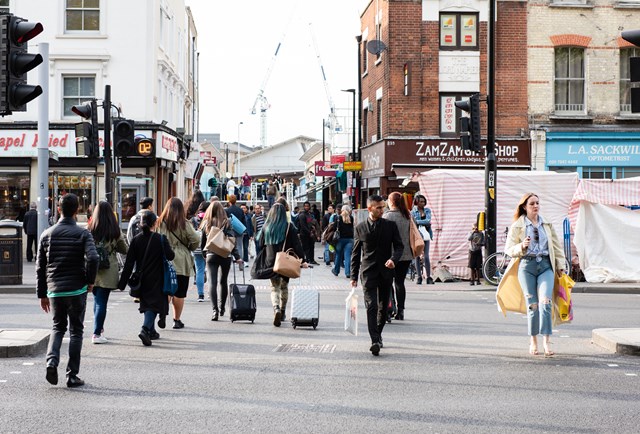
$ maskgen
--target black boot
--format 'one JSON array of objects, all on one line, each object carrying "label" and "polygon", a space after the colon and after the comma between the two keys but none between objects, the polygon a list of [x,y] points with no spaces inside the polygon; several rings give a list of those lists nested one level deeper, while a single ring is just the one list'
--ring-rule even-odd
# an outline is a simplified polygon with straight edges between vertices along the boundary
[{"label": "black boot", "polygon": [[144,346],[150,346],[152,345],[151,336],[149,329],[147,327],[143,326],[138,336],[141,340]]},{"label": "black boot", "polygon": [[219,317],[219,313],[217,309],[214,309],[213,314],[211,320],[214,321],[218,321]]},{"label": "black boot", "polygon": [[273,325],[276,327],[280,327],[281,323],[281,314],[282,316],[281,310],[279,306],[274,306],[274,316]]},{"label": "black boot", "polygon": [[284,322],[286,318],[286,305],[283,305],[281,308],[281,321]]}]

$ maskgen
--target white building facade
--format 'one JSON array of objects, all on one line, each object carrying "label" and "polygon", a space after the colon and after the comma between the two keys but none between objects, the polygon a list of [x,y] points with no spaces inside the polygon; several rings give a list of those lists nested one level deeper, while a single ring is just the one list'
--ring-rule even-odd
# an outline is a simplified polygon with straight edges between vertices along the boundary
[{"label": "white building facade", "polygon": [[[56,198],[67,192],[77,193],[81,202],[81,213],[94,203],[104,198],[103,121],[103,100],[106,86],[110,86],[112,122],[118,115],[135,121],[135,135],[156,139],[155,153],[148,157],[124,158],[112,168],[115,175],[114,199],[123,227],[137,208],[141,196],[155,197],[157,211],[161,209],[168,197],[177,196],[186,199],[191,187],[192,167],[186,163],[191,149],[190,143],[198,130],[197,35],[194,19],[183,0],[150,0],[142,1],[108,0],[2,0],[0,6],[15,15],[43,25],[44,31],[29,43],[29,52],[39,52],[38,43],[49,43],[49,63],[38,67],[28,74],[28,84],[38,84],[38,69],[48,67],[49,107],[49,145],[55,159],[50,159],[49,186],[50,198]],[[29,144],[36,139],[39,102],[37,98],[28,104],[26,112],[17,112],[0,120],[0,165],[0,217],[11,218],[36,197],[37,149]],[[82,119],[71,112],[71,107],[97,98],[100,128],[100,159],[76,154],[74,125]]]}]

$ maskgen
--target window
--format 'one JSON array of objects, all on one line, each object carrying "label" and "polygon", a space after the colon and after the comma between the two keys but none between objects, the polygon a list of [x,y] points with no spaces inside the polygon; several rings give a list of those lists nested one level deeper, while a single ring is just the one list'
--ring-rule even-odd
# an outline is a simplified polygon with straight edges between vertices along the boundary
[{"label": "window", "polygon": [[636,177],[640,176],[640,168],[636,167],[631,167],[629,168],[617,168],[617,172],[618,178],[627,178]]},{"label": "window", "polygon": [[450,136],[457,135],[460,130],[459,119],[462,115],[462,112],[454,104],[455,102],[470,97],[466,94],[451,94],[447,95],[440,95],[440,134],[443,136]]},{"label": "window", "polygon": [[365,107],[363,111],[362,120],[362,135],[364,143],[362,144],[366,144],[369,142],[368,131],[368,118],[369,112],[368,108]]},{"label": "window", "polygon": [[582,172],[582,179],[613,179],[612,167],[583,167]]},{"label": "window", "polygon": [[67,76],[63,78],[63,116],[77,116],[70,110],[74,105],[78,105],[85,101],[95,98],[95,76]]},{"label": "window", "polygon": [[362,73],[363,75],[367,73],[368,71],[368,59],[367,42],[369,41],[364,40],[362,46]]},{"label": "window", "polygon": [[403,92],[404,96],[409,96],[410,92],[409,83],[410,82],[409,77],[409,64],[405,63],[403,67]]},{"label": "window", "polygon": [[478,37],[479,33],[478,18],[478,14],[460,13],[448,13],[440,15],[440,50],[478,50]]},{"label": "window", "polygon": [[0,12],[5,13],[9,13],[10,11],[9,5],[10,1],[11,0],[0,0]]},{"label": "window", "polygon": [[100,0],[66,0],[66,31],[100,31]]},{"label": "window", "polygon": [[552,0],[550,4],[557,5],[585,5],[587,4],[587,0]]},{"label": "window", "polygon": [[584,49],[572,47],[561,47],[555,49],[555,111],[567,114],[583,114],[585,110],[585,78],[584,55]]},{"label": "window", "polygon": [[381,131],[382,133],[382,99],[378,99],[377,101],[376,114],[377,118],[376,127],[376,136],[377,140],[381,140],[382,136]]},{"label": "window", "polygon": [[631,88],[640,87],[640,83],[630,83],[630,58],[635,57],[640,57],[640,49],[633,47],[620,50],[620,112],[631,114]]},{"label": "window", "polygon": [[[379,16],[378,21],[376,25],[376,38],[378,41],[382,41],[382,30],[381,19]],[[381,53],[382,51],[378,49],[378,53],[376,55],[376,63],[381,57]]]}]

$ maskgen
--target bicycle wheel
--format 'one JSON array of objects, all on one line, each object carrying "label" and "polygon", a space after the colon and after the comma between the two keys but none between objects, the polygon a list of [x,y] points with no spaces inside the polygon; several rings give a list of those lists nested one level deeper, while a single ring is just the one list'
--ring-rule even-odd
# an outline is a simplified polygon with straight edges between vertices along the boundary
[{"label": "bicycle wheel", "polygon": [[503,252],[497,252],[488,256],[483,264],[483,273],[485,280],[489,283],[493,285],[498,285],[501,279],[505,272],[509,262],[511,258]]}]

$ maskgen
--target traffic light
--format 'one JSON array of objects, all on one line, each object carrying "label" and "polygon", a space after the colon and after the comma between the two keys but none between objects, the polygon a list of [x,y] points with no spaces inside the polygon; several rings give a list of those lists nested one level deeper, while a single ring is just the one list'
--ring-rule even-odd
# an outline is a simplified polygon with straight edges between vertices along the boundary
[{"label": "traffic light", "polygon": [[135,124],[133,120],[124,119],[120,119],[113,122],[113,140],[115,155],[120,158],[135,155],[135,140],[134,136],[135,128]]},{"label": "traffic light", "polygon": [[26,111],[26,104],[42,94],[42,88],[38,85],[30,85],[26,83],[27,73],[43,62],[42,56],[38,54],[31,54],[27,52],[27,42],[42,32],[43,28],[42,23],[31,23],[24,19],[10,14],[2,14],[0,18],[0,115],[10,115],[14,111]]},{"label": "traffic light", "polygon": [[472,95],[467,99],[454,102],[455,106],[465,112],[469,113],[469,117],[464,116],[460,118],[461,132],[461,144],[463,149],[475,152],[480,152],[481,147],[480,140],[480,106],[479,108],[480,95],[477,93]]},{"label": "traffic light", "polygon": [[76,125],[76,143],[77,155],[85,155],[89,157],[99,157],[98,121],[97,108],[97,101],[94,99],[91,101],[72,107],[71,111],[84,119],[90,119],[90,122],[82,122]]},{"label": "traffic light", "polygon": [[137,137],[135,140],[135,155],[143,157],[155,157],[155,139],[151,139],[143,137]]},{"label": "traffic light", "polygon": [[[630,82],[640,82],[640,57],[632,57],[630,60]],[[634,87],[630,88],[631,94],[631,113],[640,113],[640,88]],[[624,40],[640,47],[640,30],[632,30],[628,31],[624,31],[621,35]]]}]

